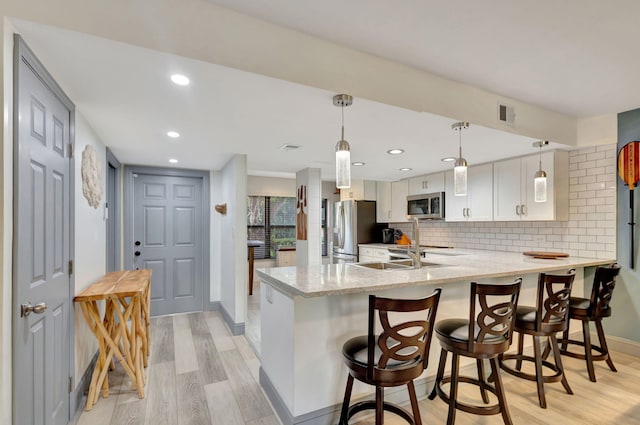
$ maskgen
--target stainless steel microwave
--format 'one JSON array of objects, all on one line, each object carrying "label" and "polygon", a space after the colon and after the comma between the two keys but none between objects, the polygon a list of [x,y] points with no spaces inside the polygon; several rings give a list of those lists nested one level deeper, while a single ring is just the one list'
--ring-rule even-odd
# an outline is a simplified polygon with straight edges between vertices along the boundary
[{"label": "stainless steel microwave", "polygon": [[412,218],[425,219],[444,219],[445,204],[444,206],[445,198],[445,192],[436,192],[432,193],[415,195],[411,195],[407,197],[407,215]]}]

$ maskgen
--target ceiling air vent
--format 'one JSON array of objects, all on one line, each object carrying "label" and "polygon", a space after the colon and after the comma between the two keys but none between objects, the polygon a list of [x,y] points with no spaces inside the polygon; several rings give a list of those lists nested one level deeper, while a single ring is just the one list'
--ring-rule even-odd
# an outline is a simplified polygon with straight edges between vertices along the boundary
[{"label": "ceiling air vent", "polygon": [[504,124],[511,126],[514,126],[515,122],[515,111],[514,107],[498,102],[498,122]]},{"label": "ceiling air vent", "polygon": [[287,144],[283,144],[280,148],[280,150],[287,151],[299,149],[301,146],[302,145]]}]

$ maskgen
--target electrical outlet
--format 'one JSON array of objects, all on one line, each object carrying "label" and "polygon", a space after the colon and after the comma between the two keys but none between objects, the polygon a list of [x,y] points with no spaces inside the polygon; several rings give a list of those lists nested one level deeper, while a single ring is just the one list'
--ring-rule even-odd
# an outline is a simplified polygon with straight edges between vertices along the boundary
[{"label": "electrical outlet", "polygon": [[272,305],[273,301],[273,295],[271,286],[267,285],[265,285],[265,295],[267,302],[271,303]]}]

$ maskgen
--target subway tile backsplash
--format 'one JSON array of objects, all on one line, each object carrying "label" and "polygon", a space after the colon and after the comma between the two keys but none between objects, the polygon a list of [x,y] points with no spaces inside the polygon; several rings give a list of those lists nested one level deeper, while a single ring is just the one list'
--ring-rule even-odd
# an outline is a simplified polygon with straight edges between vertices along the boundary
[{"label": "subway tile backsplash", "polygon": [[[530,250],[545,250],[566,252],[573,256],[601,258],[616,258],[616,145],[605,145],[571,151],[569,157],[569,221],[470,222],[452,223],[433,221],[420,221],[420,240],[422,244],[451,246],[461,248],[466,248],[518,252]],[[391,227],[399,228],[411,238],[411,223],[391,223]]]}]

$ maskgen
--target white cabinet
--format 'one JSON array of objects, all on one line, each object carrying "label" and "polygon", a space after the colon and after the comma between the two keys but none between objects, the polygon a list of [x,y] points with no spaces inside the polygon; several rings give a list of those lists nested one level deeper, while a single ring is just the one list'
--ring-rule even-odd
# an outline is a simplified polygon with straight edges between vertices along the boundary
[{"label": "white cabinet", "polygon": [[445,220],[450,222],[453,221],[491,221],[493,218],[493,163],[469,167],[467,179],[468,183],[467,192],[467,196],[454,196],[453,170],[445,173],[446,198],[445,199]]},{"label": "white cabinet", "polygon": [[367,180],[352,180],[350,189],[340,189],[340,200],[376,200],[376,182]]},{"label": "white cabinet", "polygon": [[378,181],[376,184],[376,219],[378,223],[389,223],[391,219],[392,208],[391,189],[391,182]]},{"label": "white cabinet", "polygon": [[496,162],[494,166],[494,221],[512,221],[525,220],[529,221],[544,220],[568,220],[569,181],[568,176],[568,153],[563,151],[542,153],[542,168],[547,174],[547,202],[534,202],[534,176],[539,167],[539,155],[535,155]]},{"label": "white cabinet", "polygon": [[408,180],[401,180],[396,182],[391,182],[391,215],[390,222],[408,222],[407,211]]},{"label": "white cabinet", "polygon": [[388,248],[367,246],[360,245],[358,253],[358,262],[365,262],[386,261],[390,260]]},{"label": "white cabinet", "polygon": [[437,173],[411,178],[408,181],[408,195],[424,194],[445,191],[445,180],[444,171],[439,173]]}]

